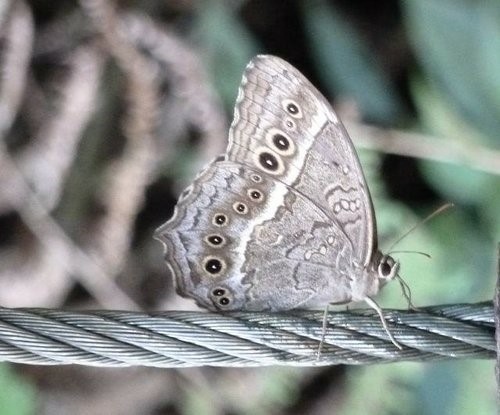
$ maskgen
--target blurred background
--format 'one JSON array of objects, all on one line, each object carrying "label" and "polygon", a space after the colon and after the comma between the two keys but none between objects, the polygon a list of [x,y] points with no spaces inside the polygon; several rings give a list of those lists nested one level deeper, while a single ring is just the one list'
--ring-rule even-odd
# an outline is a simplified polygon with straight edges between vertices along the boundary
[{"label": "blurred background", "polygon": [[[456,206],[410,234],[396,249],[423,251],[433,256],[430,260],[415,254],[399,254],[403,276],[411,288],[416,306],[491,300],[495,282],[496,245],[500,240],[500,2],[496,0],[384,0],[374,1],[320,0],[208,0],[82,1],[4,0],[0,5],[0,305],[7,307],[43,307],[73,309],[107,308],[132,310],[195,309],[193,302],[177,297],[163,260],[162,246],[151,238],[154,229],[169,218],[178,195],[204,164],[225,149],[234,100],[244,66],[257,52],[278,55],[299,68],[328,98],[345,123],[359,152],[375,205],[381,247],[386,250],[396,238],[443,203],[452,201]],[[494,361],[465,360],[434,363],[411,363],[355,367],[155,370],[142,368],[110,369],[0,364],[0,414],[391,414],[487,414],[495,412]],[[390,284],[377,299],[383,307],[407,307],[397,284]]]}]

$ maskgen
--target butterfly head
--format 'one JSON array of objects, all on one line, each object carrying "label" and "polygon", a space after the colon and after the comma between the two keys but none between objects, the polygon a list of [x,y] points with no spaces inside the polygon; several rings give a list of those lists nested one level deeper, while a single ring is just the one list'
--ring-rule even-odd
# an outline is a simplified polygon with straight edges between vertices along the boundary
[{"label": "butterfly head", "polygon": [[378,260],[374,263],[376,263],[376,271],[378,278],[382,285],[392,280],[398,276],[400,265],[398,261],[394,260],[391,256],[382,254],[379,251],[378,256]]}]

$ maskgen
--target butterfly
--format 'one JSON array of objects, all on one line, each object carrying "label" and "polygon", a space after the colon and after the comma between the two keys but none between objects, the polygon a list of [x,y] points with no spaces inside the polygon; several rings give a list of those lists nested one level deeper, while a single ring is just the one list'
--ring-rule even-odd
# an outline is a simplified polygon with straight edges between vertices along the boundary
[{"label": "butterfly", "polygon": [[388,329],[381,309],[372,298],[384,284],[398,276],[399,263],[378,249],[376,221],[370,194],[357,154],[345,128],[326,99],[298,70],[281,58],[259,54],[247,65],[239,88],[226,152],[208,165],[181,194],[171,218],[156,231],[155,235],[164,245],[167,265],[174,278],[176,290],[180,295],[193,298],[200,306],[213,310],[280,311],[301,308],[315,308],[333,303],[341,304],[364,301],[376,310],[392,340],[397,344]]}]

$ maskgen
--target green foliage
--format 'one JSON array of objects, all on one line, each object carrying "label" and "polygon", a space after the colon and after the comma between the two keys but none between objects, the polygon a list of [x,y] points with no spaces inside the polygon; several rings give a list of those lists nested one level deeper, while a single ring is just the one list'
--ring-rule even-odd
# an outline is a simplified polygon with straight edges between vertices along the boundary
[{"label": "green foliage", "polygon": [[275,368],[245,369],[245,373],[238,377],[237,370],[232,369],[236,376],[233,381],[218,385],[221,391],[215,404],[212,394],[212,390],[203,388],[197,388],[187,391],[183,404],[184,412],[187,415],[203,413],[209,415],[221,413],[221,409],[216,406],[222,404],[232,412],[247,415],[255,415],[271,413],[279,413],[278,408],[282,410],[294,403],[294,397],[297,392],[297,385],[303,373],[301,369],[286,367],[281,368]]},{"label": "green foliage", "polygon": [[[437,136],[451,148],[458,145],[467,146],[473,151],[477,146],[498,146],[498,132],[500,128],[500,9],[499,1],[451,1],[407,0],[403,3],[409,36],[421,66],[422,74],[413,78],[412,93],[419,112],[422,128]],[[445,199],[457,203],[456,209],[432,227],[438,240],[438,249],[434,256],[439,265],[441,278],[432,288],[447,294],[446,301],[477,301],[492,296],[494,283],[495,245],[500,238],[500,177],[473,170],[463,165],[452,165],[421,161],[421,169],[428,183]],[[426,375],[417,395],[425,405],[420,412],[432,414],[493,413],[495,405],[495,390],[492,364],[488,362],[448,362],[444,364],[426,366]],[[483,379],[479,383],[472,379]]]},{"label": "green foliage", "polygon": [[418,58],[427,77],[435,86],[446,94],[449,104],[457,109],[465,120],[487,135],[491,141],[498,143],[498,131],[500,131],[500,51],[500,3],[495,0],[470,1],[466,0],[403,0],[402,4],[405,12],[409,37]]},{"label": "green foliage", "polygon": [[209,0],[200,2],[198,7],[197,22],[193,35],[195,39],[202,47],[202,53],[211,73],[214,84],[228,109],[233,107],[237,91],[241,78],[241,74],[249,60],[257,53],[258,47],[256,42],[242,23],[235,15],[235,11],[228,1]]},{"label": "green foliage", "polygon": [[301,3],[306,31],[306,35],[309,41],[312,54],[316,63],[316,68],[324,83],[331,92],[353,98],[359,106],[363,115],[370,119],[380,122],[391,122],[400,115],[401,104],[393,88],[376,57],[370,50],[364,39],[356,32],[355,28],[328,3],[323,0],[309,0]]},{"label": "green foliage", "polygon": [[5,364],[0,364],[0,415],[26,415],[35,414],[35,392],[33,387],[14,373],[9,365]]}]

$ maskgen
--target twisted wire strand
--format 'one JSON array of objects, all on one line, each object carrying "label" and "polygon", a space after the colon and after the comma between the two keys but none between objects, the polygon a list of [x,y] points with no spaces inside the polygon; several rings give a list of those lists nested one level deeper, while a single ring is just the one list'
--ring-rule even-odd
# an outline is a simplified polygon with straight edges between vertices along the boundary
[{"label": "twisted wire strand", "polygon": [[169,368],[174,367],[213,366],[242,367],[275,365],[310,366],[341,364],[364,364],[403,361],[425,361],[456,358],[494,358],[496,353],[494,313],[492,301],[474,304],[462,304],[427,307],[417,311],[385,310],[384,314],[392,333],[403,347],[402,351],[392,344],[377,315],[371,310],[358,310],[342,312],[330,312],[321,355],[317,357],[318,346],[323,334],[323,311],[294,311],[283,313],[239,312],[222,314],[186,311],[169,311],[149,313],[118,311],[88,311],[80,312],[32,308],[18,309],[0,308],[0,361],[5,361],[44,365],[76,364],[107,367],[144,366]]}]

